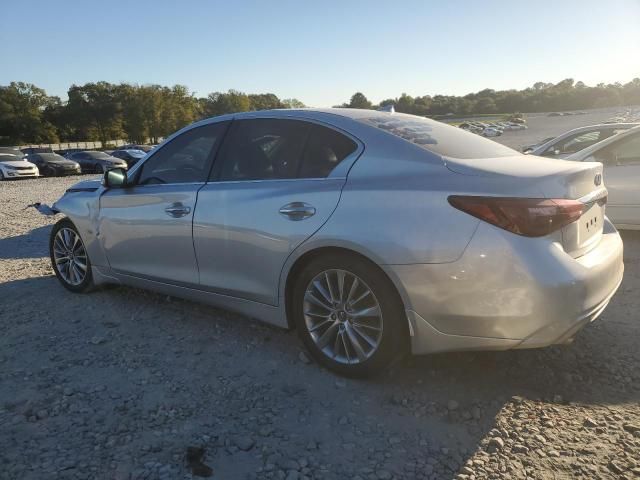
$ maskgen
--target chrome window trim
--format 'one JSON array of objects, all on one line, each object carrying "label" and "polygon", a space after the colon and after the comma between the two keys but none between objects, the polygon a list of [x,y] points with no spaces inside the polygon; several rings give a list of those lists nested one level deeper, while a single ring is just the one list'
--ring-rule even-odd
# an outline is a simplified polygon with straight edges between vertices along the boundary
[{"label": "chrome window trim", "polygon": [[338,177],[333,177],[329,176],[327,177],[301,178],[292,178],[270,179],[237,180],[211,181],[206,182],[207,185],[230,184],[240,184],[255,183],[278,182],[291,182],[314,181],[341,180],[346,180],[346,176]]}]

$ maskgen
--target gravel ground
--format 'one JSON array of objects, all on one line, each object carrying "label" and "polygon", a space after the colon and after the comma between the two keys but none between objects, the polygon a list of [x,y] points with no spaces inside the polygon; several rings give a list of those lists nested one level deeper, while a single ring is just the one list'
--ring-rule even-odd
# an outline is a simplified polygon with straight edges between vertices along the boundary
[{"label": "gravel ground", "polygon": [[640,305],[640,232],[624,233],[626,274],[622,287],[602,317],[580,333],[573,345],[528,351],[451,354],[406,359],[375,381],[342,380],[308,361],[295,335],[224,311],[129,288],[114,288],[77,296],[63,289],[52,274],[47,255],[47,239],[53,220],[25,207],[34,201],[52,202],[78,178],[29,180],[0,183],[0,417],[0,479],[187,479],[213,470],[213,479],[315,479],[632,478],[640,476],[640,357],[637,312]]}]

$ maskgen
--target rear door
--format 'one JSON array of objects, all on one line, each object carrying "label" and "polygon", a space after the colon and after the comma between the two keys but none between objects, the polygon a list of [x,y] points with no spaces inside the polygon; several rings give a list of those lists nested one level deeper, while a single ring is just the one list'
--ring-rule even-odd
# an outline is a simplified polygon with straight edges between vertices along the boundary
[{"label": "rear door", "polygon": [[607,206],[607,214],[615,225],[629,225],[640,226],[640,132],[626,136],[602,149],[594,154],[594,159],[601,162],[605,165],[604,172],[604,182],[609,194]]},{"label": "rear door", "polygon": [[289,254],[324,224],[337,206],[347,174],[334,174],[336,165],[356,158],[362,148],[357,141],[343,133],[326,126],[292,119],[257,118],[235,120],[220,152],[211,179],[200,191],[194,219],[194,241],[202,288],[219,293],[273,305],[277,304],[279,275]]},{"label": "rear door", "polygon": [[118,273],[169,283],[190,286],[198,286],[198,269],[193,245],[192,223],[198,192],[207,180],[215,153],[228,125],[224,123],[214,123],[190,129],[178,136],[151,155],[130,179],[132,186],[107,190],[100,199],[99,226],[99,237],[111,267]]}]

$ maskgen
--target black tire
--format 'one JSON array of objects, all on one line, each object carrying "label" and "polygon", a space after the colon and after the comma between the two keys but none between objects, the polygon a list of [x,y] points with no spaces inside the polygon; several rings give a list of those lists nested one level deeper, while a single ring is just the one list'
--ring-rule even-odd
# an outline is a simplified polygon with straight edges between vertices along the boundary
[{"label": "black tire", "polygon": [[[378,267],[365,260],[349,254],[335,253],[312,259],[304,268],[296,278],[292,293],[291,311],[296,329],[299,336],[309,353],[318,363],[343,376],[361,378],[377,375],[392,363],[395,358],[405,353],[408,336],[408,329],[401,300],[391,281]],[[318,347],[311,334],[304,314],[305,294],[312,280],[323,272],[333,270],[342,270],[362,280],[373,294],[379,305],[381,313],[382,331],[377,348],[364,360],[357,363],[346,363],[337,361]],[[346,354],[347,347],[343,347]]]},{"label": "black tire", "polygon": [[94,289],[95,285],[92,278],[91,263],[85,248],[86,268],[86,272],[82,281],[76,284],[71,283],[65,279],[59,268],[63,268],[56,265],[56,259],[54,255],[54,245],[58,232],[64,229],[72,230],[79,238],[84,250],[84,242],[74,224],[67,218],[57,222],[54,226],[51,233],[49,241],[49,250],[52,267],[56,276],[62,285],[67,289],[75,293],[85,293]]}]

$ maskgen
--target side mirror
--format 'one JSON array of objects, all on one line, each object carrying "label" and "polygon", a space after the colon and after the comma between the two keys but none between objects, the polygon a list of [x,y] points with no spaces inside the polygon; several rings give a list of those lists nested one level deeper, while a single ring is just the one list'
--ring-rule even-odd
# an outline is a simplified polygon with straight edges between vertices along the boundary
[{"label": "side mirror", "polygon": [[105,172],[102,182],[103,186],[107,188],[122,188],[127,186],[127,176],[126,171],[122,168],[115,168]]}]

